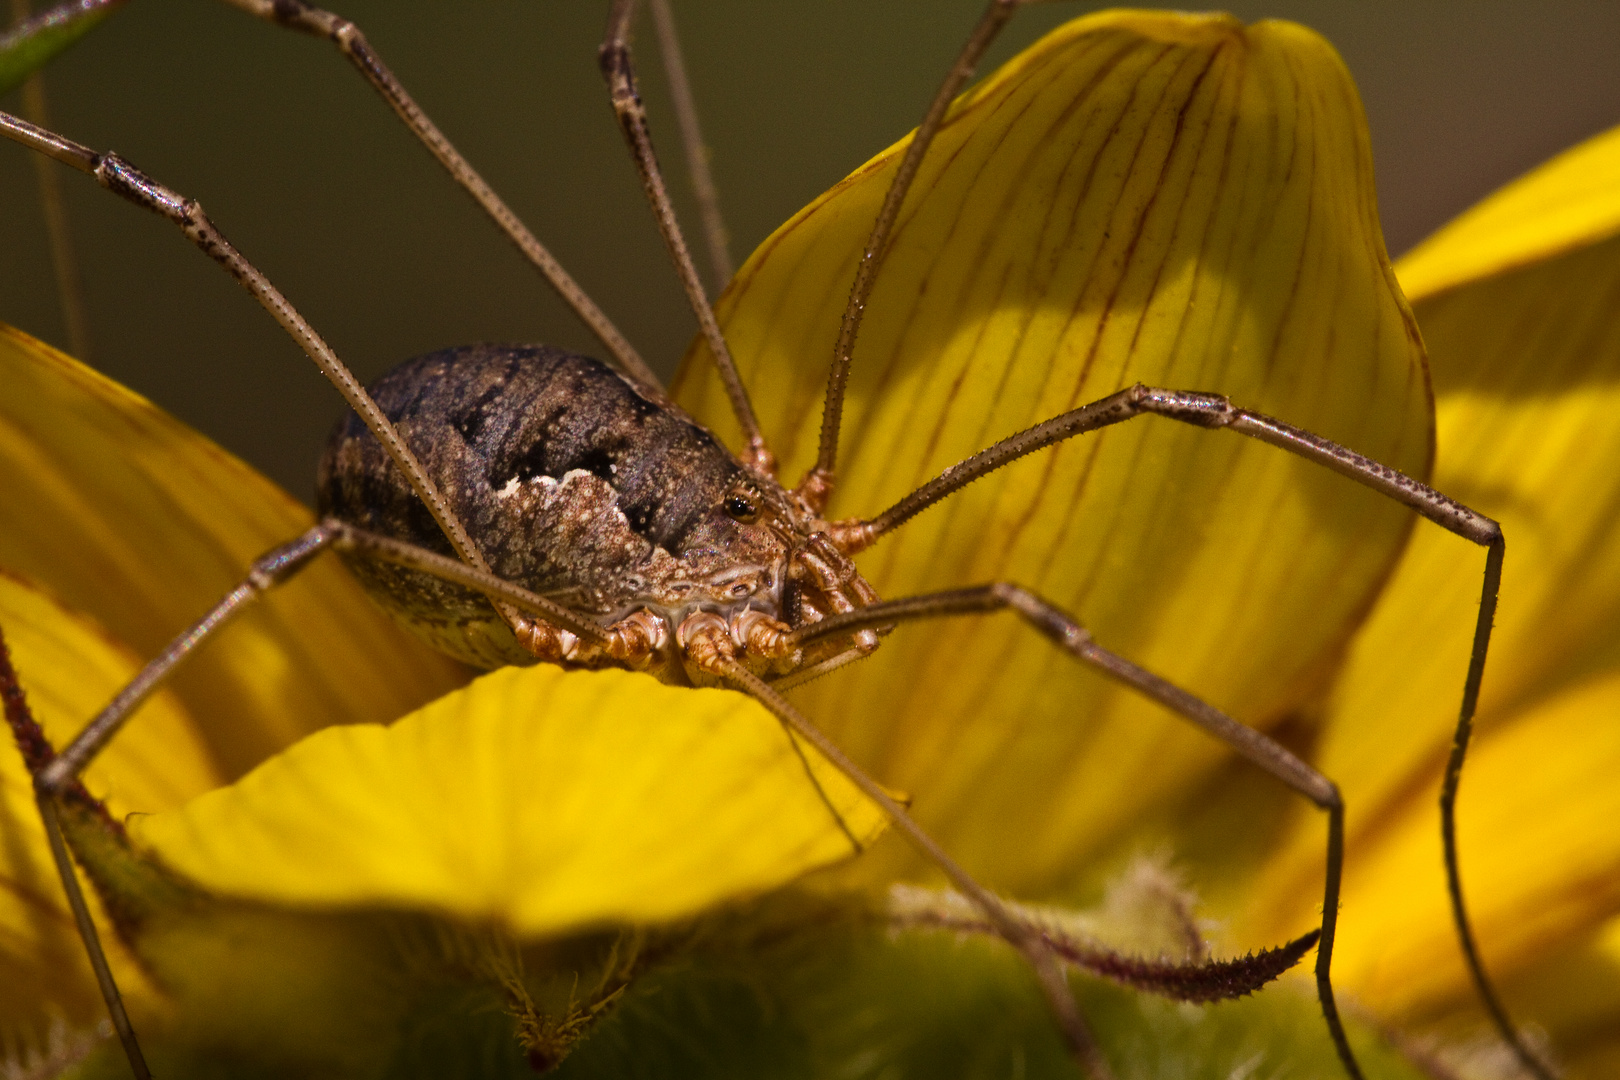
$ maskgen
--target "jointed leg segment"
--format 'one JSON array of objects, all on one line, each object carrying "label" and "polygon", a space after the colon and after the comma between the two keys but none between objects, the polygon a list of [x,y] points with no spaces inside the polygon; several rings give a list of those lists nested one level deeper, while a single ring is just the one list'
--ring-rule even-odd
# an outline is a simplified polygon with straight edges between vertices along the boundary
[{"label": "jointed leg segment", "polygon": [[1224,395],[1135,385],[1021,431],[949,468],[874,518],[833,523],[833,538],[847,550],[861,550],[917,514],[978,479],[1018,459],[1068,439],[1144,415],[1155,415],[1204,428],[1227,429],[1261,440],[1326,467],[1418,511],[1447,530],[1483,546],[1501,548],[1502,539],[1499,525],[1422,483],[1332,441],[1253,411],[1236,406]]},{"label": "jointed leg segment", "polygon": [[1326,812],[1329,827],[1323,913],[1316,971],[1318,993],[1338,1054],[1352,1077],[1362,1076],[1350,1047],[1336,1006],[1330,975],[1342,868],[1344,807],[1335,784],[1268,736],[1241,723],[1179,687],[1100,646],[1076,620],[1032,592],[1007,582],[882,602],[848,613],[830,617],[789,634],[789,643],[799,645],[868,628],[919,620],[1011,610],[1076,658],[1198,725]]},{"label": "jointed leg segment", "polygon": [[474,566],[487,571],[488,565],[413,453],[348,367],[266,276],[248,261],[211,222],[199,203],[153,180],[115,153],[103,154],[4,113],[0,113],[0,134],[94,177],[103,187],[177,225],[196,246],[225,269],[289,333],[366,424],[416,491],[460,556]]}]

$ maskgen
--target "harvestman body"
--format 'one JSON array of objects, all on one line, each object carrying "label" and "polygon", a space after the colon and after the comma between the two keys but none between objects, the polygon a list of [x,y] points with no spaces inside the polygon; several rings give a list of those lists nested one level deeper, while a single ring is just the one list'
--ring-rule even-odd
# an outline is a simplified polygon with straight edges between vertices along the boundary
[{"label": "harvestman body", "polygon": [[[134,1073],[149,1075],[96,936],[61,830],[57,806],[89,761],[184,656],[256,595],[286,579],[326,547],[340,549],[368,587],[402,620],[444,650],[482,666],[535,660],[647,670],[668,681],[730,686],[751,694],[848,775],[1030,961],[1074,1055],[1094,1078],[1110,1074],[1074,1005],[1052,941],[959,868],[892,798],[779,695],[782,687],[871,652],[880,632],[907,621],[1011,609],[1070,654],[1199,724],[1328,813],[1327,881],[1315,974],[1326,1021],[1348,1074],[1361,1075],[1336,1011],[1330,977],[1342,850],[1343,808],[1335,785],[1272,740],[1094,643],[1077,621],[1021,587],[1003,583],[883,602],[856,569],[851,557],[921,511],[996,468],[1065,439],[1146,414],[1246,434],[1327,466],[1487,548],[1484,589],[1457,737],[1441,800],[1453,909],[1469,966],[1498,1026],[1533,1073],[1552,1075],[1523,1045],[1479,967],[1462,904],[1452,833],[1452,808],[1485,657],[1504,547],[1496,524],[1396,471],[1211,394],[1131,387],[1012,436],[959,464],[873,518],[829,521],[821,516],[833,488],[843,392],[860,319],[899,207],[945,111],[1018,1],[994,0],[938,92],[900,166],[858,267],[829,379],[818,465],[792,490],[775,480],[773,462],[669,207],[635,86],[628,41],[631,2],[616,0],[601,55],[612,98],[660,224],[749,444],[740,460],[672,404],[631,347],[421,112],[351,23],[293,0],[229,0],[262,18],[331,39],[595,331],[619,368],[548,347],[475,346],[409,360],[365,392],[311,327],[217,231],[196,204],[146,177],[114,154],[101,154],[1,113],[0,133],[94,176],[103,186],[168,218],[250,290],[327,374],[355,410],[334,434],[320,471],[321,525],[256,562],[247,580],[149,666],[59,755],[34,763],[39,804],[63,882]],[[661,32],[668,29],[668,9],[654,1]]]},{"label": "harvestman body", "polygon": [[[358,575],[407,625],[444,650],[481,668],[543,659],[592,666],[610,664],[648,669],[670,682],[715,682],[717,677],[694,659],[688,643],[723,630],[756,675],[774,677],[807,667],[806,651],[818,657],[830,647],[785,645],[788,629],[871,604],[877,596],[825,535],[827,526],[790,494],[741,465],[709,433],[673,406],[648,400],[630,381],[595,360],[549,347],[483,346],[447,350],[401,364],[370,388],[374,398],[412,447],[498,576],[608,626],[610,645],[525,627],[516,636],[483,595],[429,574],[363,558],[351,560]],[[357,417],[351,415],[334,434],[320,468],[319,512],[347,524],[450,557],[449,544],[415,493]],[[856,631],[864,652],[877,644],[872,631]]]}]

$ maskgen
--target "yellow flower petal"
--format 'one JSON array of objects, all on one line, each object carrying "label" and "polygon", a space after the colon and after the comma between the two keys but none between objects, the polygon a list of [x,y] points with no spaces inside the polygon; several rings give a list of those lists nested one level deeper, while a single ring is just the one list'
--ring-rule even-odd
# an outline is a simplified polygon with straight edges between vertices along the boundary
[{"label": "yellow flower petal", "polygon": [[[0,470],[7,491],[0,501],[0,564],[43,583],[70,605],[91,613],[143,657],[152,656],[240,581],[251,559],[309,527],[310,514],[263,477],[136,395],[18,331],[0,325]],[[459,670],[397,629],[373,608],[346,573],[329,561],[317,565],[226,632],[228,643],[203,649],[174,682],[227,775],[236,775],[306,732],[338,721],[391,719],[461,681]]]},{"label": "yellow flower petal", "polygon": [[545,666],[495,672],[387,728],[359,724],[321,731],[242,779],[175,812],[138,820],[131,834],[175,870],[213,892],[283,904],[410,906],[506,924],[522,936],[538,936],[612,921],[655,922],[684,917],[725,899],[766,890],[853,852],[829,805],[863,843],[883,828],[881,814],[825,763],[813,758],[824,801],[780,724],[752,700],[732,692],[671,688],[626,671],[570,672]]},{"label": "yellow flower petal", "polygon": [[[27,769],[8,732],[0,753],[0,921],[0,1046],[40,1045],[53,1016],[89,1026],[105,1011],[48,849]],[[95,625],[22,580],[0,572],[0,622],[32,714],[55,745],[62,746],[139,670],[140,660]],[[117,740],[90,766],[85,779],[90,790],[106,798],[115,819],[132,809],[168,809],[218,784],[217,770],[175,695],[161,691],[140,711],[135,731]],[[140,1000],[150,995],[151,987],[112,934],[104,917],[97,917],[124,993]]]},{"label": "yellow flower petal", "polygon": [[[1378,229],[1365,124],[1353,85],[1332,48],[1307,29],[1273,21],[1246,28],[1228,17],[1116,11],[1080,19],[1050,35],[955,104],[900,217],[856,350],[834,513],[872,515],[951,464],[1007,434],[1135,382],[1220,392],[1421,476],[1429,463],[1428,386],[1415,330],[1392,279]],[[1309,693],[1366,608],[1405,536],[1411,517],[1350,483],[1243,439],[1146,419],[1042,453],[975,484],[861,557],[860,566],[886,596],[1006,578],[1035,588],[1077,614],[1105,643],[1257,724],[1273,722]],[[917,813],[970,865],[1025,895],[1065,887],[1095,849],[1222,757],[1217,744],[1068,661],[1030,631],[1005,617],[901,628],[875,658],[807,688],[799,700],[883,778],[917,793]],[[772,443],[792,480],[812,460],[826,368],[857,257],[904,144],[879,155],[779,230],[750,260],[719,304],[722,319]],[[679,384],[681,400],[729,434],[722,397],[700,348]]]},{"label": "yellow flower petal", "polygon": [[1620,200],[1614,196],[1620,185],[1620,128],[1615,128],[1568,150],[1521,179],[1502,188],[1433,235],[1401,259],[1398,271],[1403,287],[1413,304],[1460,285],[1557,256],[1620,232]]},{"label": "yellow flower petal", "polygon": [[[1620,322],[1620,237],[1563,252],[1575,233],[1545,224],[1559,257],[1484,277],[1479,251],[1536,253],[1515,219],[1490,209],[1509,194],[1527,206],[1581,186],[1571,168],[1583,160],[1599,174],[1620,142],[1597,140],[1519,181],[1420,250],[1452,253],[1448,268],[1420,262],[1419,288],[1434,288],[1443,273],[1467,284],[1435,293],[1416,308],[1430,352],[1437,402],[1437,487],[1502,522],[1507,542],[1501,601],[1480,704],[1475,759],[1464,772],[1460,805],[1463,820],[1487,811],[1507,833],[1476,826],[1461,836],[1463,878],[1471,906],[1487,920],[1478,933],[1486,960],[1507,974],[1529,961],[1530,942],[1576,938],[1620,910],[1620,895],[1593,886],[1592,876],[1616,873],[1604,830],[1611,830],[1612,775],[1574,782],[1602,742],[1569,737],[1563,696],[1620,675],[1620,549],[1612,542],[1620,523]],[[1458,708],[1480,588],[1482,556],[1469,545],[1425,526],[1419,532],[1349,656],[1315,757],[1320,768],[1342,784],[1350,818],[1342,941],[1349,985],[1365,980],[1368,998],[1418,1012],[1468,997],[1460,965],[1435,959],[1450,922],[1442,904],[1436,795]],[[1307,820],[1253,891],[1274,901],[1248,909],[1255,934],[1294,925],[1320,900],[1320,824]],[[1426,873],[1388,870],[1408,839],[1425,831],[1433,836]],[[1582,220],[1620,219],[1620,186],[1610,181],[1605,203],[1594,195],[1578,203]],[[1377,952],[1386,971],[1425,971],[1398,996],[1361,958]],[[1548,854],[1574,843],[1585,857],[1527,862],[1538,838]],[[1614,701],[1591,696],[1592,722],[1613,725]],[[1517,748],[1519,767],[1489,771],[1508,745]],[[1527,785],[1560,775],[1567,780],[1538,799]],[[1588,891],[1585,903],[1552,902],[1573,889]]]}]

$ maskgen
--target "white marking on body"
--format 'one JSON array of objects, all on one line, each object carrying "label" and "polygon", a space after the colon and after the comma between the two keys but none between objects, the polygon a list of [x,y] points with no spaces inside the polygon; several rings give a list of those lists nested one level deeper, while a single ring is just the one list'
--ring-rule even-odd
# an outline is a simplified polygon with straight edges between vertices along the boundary
[{"label": "white marking on body", "polygon": [[558,480],[546,475],[535,475],[524,481],[515,473],[501,488],[494,491],[495,497],[504,500],[523,492],[525,483],[540,489],[543,494],[558,486]]}]

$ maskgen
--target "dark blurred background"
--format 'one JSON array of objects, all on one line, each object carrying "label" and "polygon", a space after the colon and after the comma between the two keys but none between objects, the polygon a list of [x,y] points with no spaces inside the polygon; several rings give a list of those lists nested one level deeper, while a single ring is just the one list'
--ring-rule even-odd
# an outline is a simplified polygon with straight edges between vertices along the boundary
[{"label": "dark blurred background", "polygon": [[[221,229],[283,289],[363,378],[439,345],[485,340],[546,341],[600,353],[599,348],[329,44],[270,27],[209,0],[136,0],[48,70],[53,126],[96,149],[117,149],[167,185],[200,199]],[[693,330],[613,121],[594,61],[605,4],[551,0],[332,0],[361,27],[426,109],[658,367],[671,368]],[[1620,5],[1607,0],[1529,4],[1487,0],[1275,0],[1231,5],[1244,20],[1280,16],[1313,25],[1338,47],[1359,84],[1371,125],[1388,247],[1397,254],[1498,185],[1578,140],[1620,122]],[[676,12],[738,260],[795,210],[913,125],[982,5],[980,0],[702,0]],[[166,224],[63,172],[88,301],[93,364],[182,416],[308,500],[321,441],[341,409],[336,395],[255,303]],[[32,170],[24,150],[0,144],[0,319],[66,347]],[[688,222],[694,219],[647,25],[637,38],[656,135]],[[1101,5],[1056,3],[1021,12],[983,70],[988,70],[1052,26]]]}]

